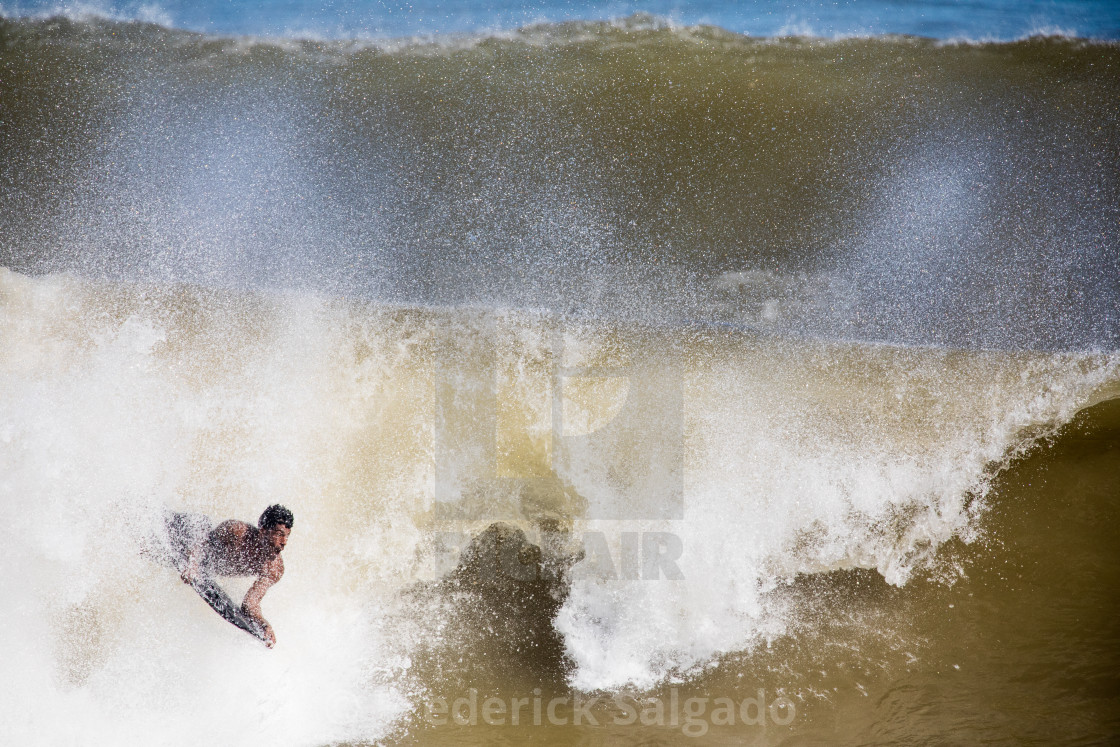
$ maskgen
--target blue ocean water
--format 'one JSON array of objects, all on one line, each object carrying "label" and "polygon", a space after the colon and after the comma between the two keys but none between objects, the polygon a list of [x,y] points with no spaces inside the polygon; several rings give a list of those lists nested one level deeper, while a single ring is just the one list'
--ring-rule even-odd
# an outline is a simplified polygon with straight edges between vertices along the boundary
[{"label": "blue ocean water", "polygon": [[148,21],[171,27],[224,35],[282,36],[341,38],[374,38],[480,32],[510,29],[538,22],[615,19],[643,12],[683,25],[710,24],[735,32],[758,36],[793,35],[835,36],[902,34],[944,39],[1007,40],[1039,34],[1053,34],[1100,39],[1120,39],[1120,4],[1114,0],[922,0],[914,2],[883,0],[748,0],[700,0],[692,3],[673,0],[617,1],[540,0],[536,2],[513,0],[485,3],[468,0],[378,0],[372,3],[361,0],[162,0],[158,2],[123,2],[61,3],[56,0],[0,2],[0,14],[11,17],[63,14],[72,16],[93,15]]}]

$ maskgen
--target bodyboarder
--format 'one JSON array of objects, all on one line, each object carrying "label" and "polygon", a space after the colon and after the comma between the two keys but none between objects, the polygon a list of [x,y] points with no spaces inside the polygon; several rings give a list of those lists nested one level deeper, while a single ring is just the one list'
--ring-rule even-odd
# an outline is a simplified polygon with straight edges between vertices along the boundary
[{"label": "bodyboarder", "polygon": [[270,649],[277,641],[271,626],[261,613],[261,601],[267,591],[284,575],[284,565],[281,553],[287,543],[294,521],[293,512],[280,505],[271,505],[261,514],[256,528],[243,521],[225,520],[210,530],[209,519],[203,516],[177,513],[170,517],[167,528],[175,565],[183,582],[196,587],[213,576],[258,576],[241,603],[241,611],[263,631],[262,639]]}]

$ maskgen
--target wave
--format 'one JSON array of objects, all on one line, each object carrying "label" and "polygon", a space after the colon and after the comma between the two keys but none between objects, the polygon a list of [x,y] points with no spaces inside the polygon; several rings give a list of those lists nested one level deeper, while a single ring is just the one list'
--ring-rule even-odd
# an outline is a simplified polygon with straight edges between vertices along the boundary
[{"label": "wave", "polygon": [[[653,693],[672,682],[728,694],[767,661],[827,699],[825,670],[875,671],[889,657],[938,659],[900,619],[910,604],[943,614],[936,586],[950,587],[1012,537],[1019,510],[1052,501],[1027,463],[1082,486],[1080,456],[1115,441],[1120,391],[1120,147],[1120,46],[1059,35],[991,44],[879,34],[869,38],[763,37],[650,16],[388,37],[186,32],[151,7],[146,24],[97,14],[32,19],[4,4],[0,25],[0,507],[0,627],[14,675],[0,683],[0,717],[18,742],[225,741],[314,744],[406,737],[426,698],[464,690]],[[296,511],[286,578],[264,601],[280,646],[258,651],[143,553],[166,509],[250,520],[273,501]],[[977,611],[1001,604],[993,585],[973,584]],[[1097,454],[1095,485],[1106,491],[1116,466]],[[829,593],[858,600],[819,623]],[[879,597],[905,601],[874,619],[859,617]],[[1050,537],[1047,513],[1023,536]]]},{"label": "wave", "polygon": [[652,22],[547,24],[505,34],[379,44],[216,38],[133,23],[55,21],[0,21],[0,62],[12,114],[0,145],[0,181],[8,208],[0,213],[0,264],[25,273],[72,272],[92,277],[233,287],[302,289],[407,305],[470,305],[527,309],[655,323],[727,324],[787,336],[966,348],[1111,350],[1120,345],[1119,247],[1113,230],[1120,200],[1116,158],[1117,45],[1055,38],[964,46],[914,38],[759,40],[708,27],[684,28]]},{"label": "wave", "polygon": [[[381,738],[414,709],[439,679],[420,664],[454,634],[430,605],[455,608],[456,595],[417,603],[416,590],[448,576],[470,538],[498,520],[521,528],[544,549],[548,530],[577,562],[554,624],[577,689],[644,687],[797,631],[801,620],[783,589],[795,578],[850,568],[872,568],[891,585],[956,573],[939,548],[979,537],[991,478],[1010,460],[1096,402],[1115,400],[1120,392],[1120,360],[1113,354],[987,352],[784,340],[725,330],[683,330],[575,320],[533,312],[394,307],[304,292],[240,292],[184,286],[95,282],[62,275],[34,278],[0,269],[0,449],[3,507],[3,630],[13,646],[1,702],[17,737],[68,740],[72,727],[41,714],[67,708],[86,740],[103,741],[142,731],[174,744],[219,735],[255,742],[314,743]],[[274,651],[257,650],[212,615],[171,573],[141,556],[144,538],[165,508],[249,519],[271,502],[285,503],[297,514],[284,579],[264,602],[280,642]],[[648,582],[627,558],[635,536],[681,546]],[[267,724],[251,715],[270,703]]]}]

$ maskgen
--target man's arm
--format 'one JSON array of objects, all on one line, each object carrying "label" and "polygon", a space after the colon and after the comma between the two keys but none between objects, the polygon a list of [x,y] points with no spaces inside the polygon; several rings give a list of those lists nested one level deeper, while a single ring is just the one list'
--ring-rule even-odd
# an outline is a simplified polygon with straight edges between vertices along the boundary
[{"label": "man's arm", "polygon": [[275,636],[270,624],[262,617],[260,605],[264,595],[271,586],[280,580],[284,572],[282,557],[278,556],[270,562],[245,595],[241,608],[246,614],[260,623],[263,627],[267,637],[266,644],[271,648],[275,643]]}]

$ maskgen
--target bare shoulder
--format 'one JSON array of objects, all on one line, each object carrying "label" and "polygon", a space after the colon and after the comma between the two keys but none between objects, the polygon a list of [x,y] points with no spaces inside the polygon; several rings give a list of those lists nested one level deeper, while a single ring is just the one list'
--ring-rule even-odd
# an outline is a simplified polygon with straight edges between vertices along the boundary
[{"label": "bare shoulder", "polygon": [[278,555],[267,564],[262,575],[273,583],[278,582],[284,573],[284,563],[281,555]]},{"label": "bare shoulder", "polygon": [[251,526],[242,521],[232,519],[221,522],[212,532],[218,537],[239,540],[243,539],[251,530]]}]

